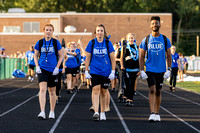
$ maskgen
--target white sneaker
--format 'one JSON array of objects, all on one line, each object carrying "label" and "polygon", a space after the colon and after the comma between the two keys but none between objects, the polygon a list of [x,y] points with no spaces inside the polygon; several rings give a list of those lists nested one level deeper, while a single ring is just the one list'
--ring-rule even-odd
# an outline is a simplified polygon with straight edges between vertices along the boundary
[{"label": "white sneaker", "polygon": [[161,121],[160,115],[156,114],[155,115],[155,121],[159,121],[157,122]]},{"label": "white sneaker", "polygon": [[101,113],[100,114],[100,120],[106,120],[105,112]]},{"label": "white sneaker", "polygon": [[49,119],[55,119],[55,113],[51,111],[50,111],[49,115]]},{"label": "white sneaker", "polygon": [[156,121],[155,120],[155,114],[151,114],[148,120],[150,122]]},{"label": "white sneaker", "polygon": [[97,112],[95,112],[93,116],[93,120],[96,121],[100,120],[99,119],[99,113]]},{"label": "white sneaker", "polygon": [[31,81],[31,77],[29,76],[27,81]]},{"label": "white sneaker", "polygon": [[40,112],[40,114],[38,115],[38,119],[42,119],[40,120],[46,119],[46,116],[44,111]]},{"label": "white sneaker", "polygon": [[31,78],[30,82],[31,80],[31,83],[34,79],[35,78]]}]

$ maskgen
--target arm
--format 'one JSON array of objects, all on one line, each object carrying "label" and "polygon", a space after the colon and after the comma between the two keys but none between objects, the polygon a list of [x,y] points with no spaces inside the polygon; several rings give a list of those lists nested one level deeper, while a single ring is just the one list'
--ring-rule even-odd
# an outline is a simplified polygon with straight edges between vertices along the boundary
[{"label": "arm", "polygon": [[124,54],[124,49],[122,45],[120,58],[121,69],[125,69],[123,63],[124,65],[123,60],[124,55],[123,52]]},{"label": "arm", "polygon": [[115,60],[115,54],[116,53],[112,52],[109,54],[110,58],[112,67],[112,70],[115,70],[116,61]]},{"label": "arm", "polygon": [[40,66],[39,65],[38,63],[39,51],[35,49],[34,60],[36,67]]},{"label": "arm", "polygon": [[171,53],[171,49],[169,47],[167,50],[167,61],[168,67],[171,67],[172,63]]},{"label": "arm", "polygon": [[85,66],[85,71],[88,71],[88,68],[90,63],[91,57],[91,53],[87,52],[86,51],[86,55]]},{"label": "arm", "polygon": [[59,68],[62,62],[63,58],[63,49],[61,49],[58,51],[59,59],[56,67]]},{"label": "arm", "polygon": [[139,48],[139,61],[140,71],[143,70],[144,70],[144,66],[145,52],[147,51],[143,50],[145,49]]}]

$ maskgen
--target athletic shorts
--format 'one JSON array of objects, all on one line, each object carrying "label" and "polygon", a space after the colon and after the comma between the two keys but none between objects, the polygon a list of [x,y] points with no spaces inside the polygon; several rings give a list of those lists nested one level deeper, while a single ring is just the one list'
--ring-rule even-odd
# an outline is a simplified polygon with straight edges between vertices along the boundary
[{"label": "athletic shorts", "polygon": [[79,74],[80,72],[80,66],[76,67],[76,73]]},{"label": "athletic shorts", "polygon": [[55,87],[56,86],[58,82],[57,75],[52,75],[53,72],[50,72],[43,69],[41,69],[42,73],[40,74],[38,74],[38,79],[39,83],[42,82],[47,82],[47,86],[50,87]]},{"label": "athletic shorts", "polygon": [[110,83],[110,79],[107,78],[109,77],[100,76],[102,75],[91,74],[92,78],[91,79],[92,87],[93,87],[97,85],[101,85],[102,88],[107,89],[109,87]]},{"label": "athletic shorts", "polygon": [[148,87],[155,85],[156,85],[156,89],[161,89],[163,85],[163,83],[164,77],[163,79],[164,73],[160,73],[146,72],[147,76],[148,76],[147,80],[148,84]]},{"label": "athletic shorts", "polygon": [[35,66],[33,65],[28,65],[28,69],[34,70]]},{"label": "athletic shorts", "polygon": [[77,68],[66,68],[65,71],[66,76],[68,74],[72,74],[73,77],[76,77],[77,72]]}]

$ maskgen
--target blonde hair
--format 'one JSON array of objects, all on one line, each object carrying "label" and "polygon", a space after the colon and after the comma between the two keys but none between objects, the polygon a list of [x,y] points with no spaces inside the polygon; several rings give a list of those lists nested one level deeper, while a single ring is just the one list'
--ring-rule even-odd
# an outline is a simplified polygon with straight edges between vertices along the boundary
[{"label": "blonde hair", "polygon": [[128,40],[128,36],[131,35],[135,38],[136,38],[135,34],[133,33],[128,33],[126,37],[126,40]]},{"label": "blonde hair", "polygon": [[75,45],[75,43],[73,42],[68,42],[67,44],[67,48],[71,47],[69,46],[71,45]]},{"label": "blonde hair", "polygon": [[171,50],[173,47],[176,51],[176,47],[174,46],[175,45],[171,46]]}]

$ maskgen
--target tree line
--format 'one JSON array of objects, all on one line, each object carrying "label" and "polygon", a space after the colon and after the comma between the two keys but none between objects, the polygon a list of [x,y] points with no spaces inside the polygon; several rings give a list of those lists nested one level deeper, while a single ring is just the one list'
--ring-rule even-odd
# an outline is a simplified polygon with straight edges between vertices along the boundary
[{"label": "tree line", "polygon": [[181,52],[185,55],[189,55],[196,54],[196,37],[200,32],[199,24],[200,20],[200,13],[199,9],[200,5],[200,0],[66,0],[9,0],[0,0],[0,8],[1,12],[7,12],[9,8],[23,8],[27,12],[41,13],[48,12],[55,12],[59,13],[69,11],[84,12],[82,13],[93,12],[100,12],[109,13],[113,12],[113,13],[117,12],[130,13],[173,13],[173,39],[172,44],[177,47],[177,52]]}]

